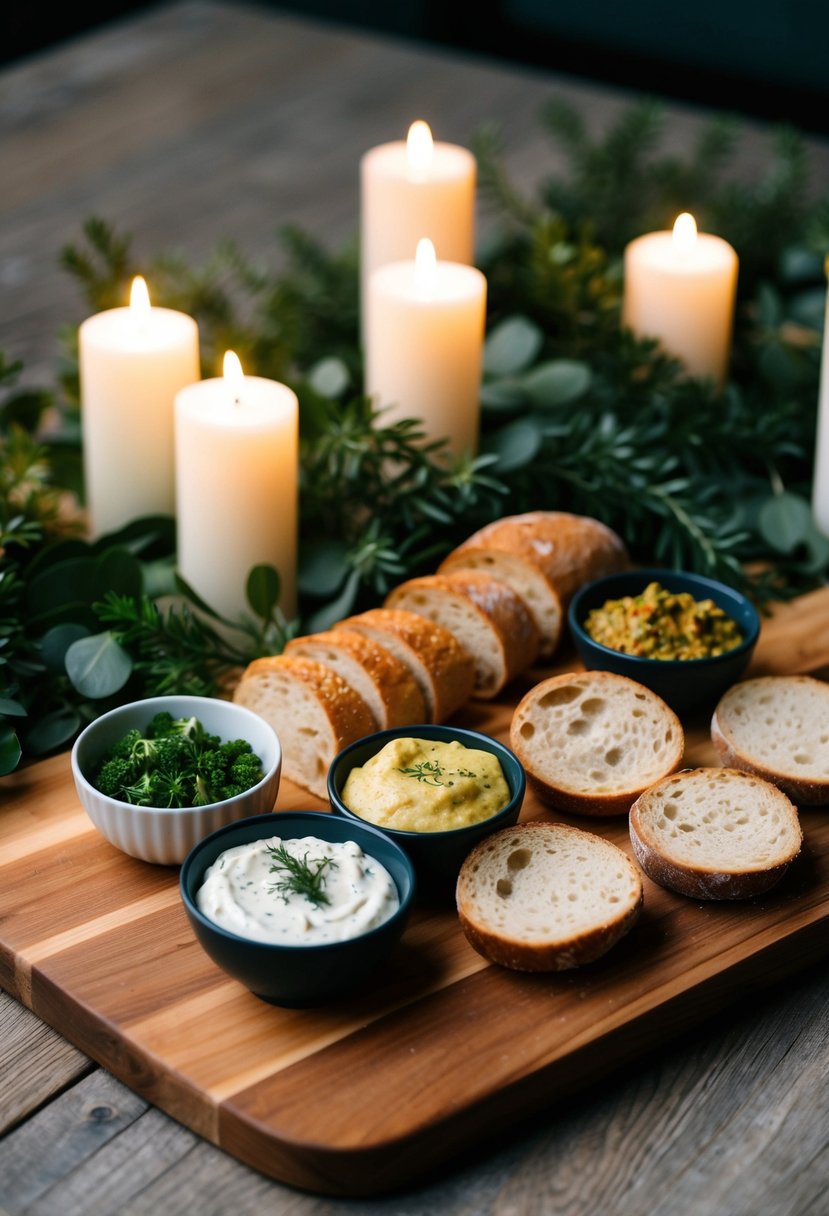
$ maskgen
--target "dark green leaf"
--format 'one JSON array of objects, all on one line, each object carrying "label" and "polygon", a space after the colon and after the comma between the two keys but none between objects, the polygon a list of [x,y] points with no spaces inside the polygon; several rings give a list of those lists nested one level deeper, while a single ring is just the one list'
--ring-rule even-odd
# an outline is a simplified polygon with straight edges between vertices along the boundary
[{"label": "dark green leaf", "polygon": [[757,519],[758,527],[765,540],[776,550],[783,554],[790,554],[801,544],[805,543],[812,533],[813,528],[811,507],[806,500],[790,492],[785,491],[766,500],[760,508]]},{"label": "dark green leaf", "polygon": [[521,384],[534,404],[541,408],[551,408],[571,403],[581,397],[589,388],[591,381],[591,372],[586,364],[572,360],[558,359],[540,365],[522,377]]},{"label": "dark green leaf", "polygon": [[298,586],[301,594],[323,599],[333,596],[342,585],[349,571],[348,560],[349,547],[346,543],[333,539],[321,538],[317,540],[303,541],[300,547],[300,557],[298,571]]},{"label": "dark green leaf", "polygon": [[484,381],[481,387],[480,400],[482,408],[493,413],[513,413],[518,412],[527,406],[529,398],[527,392],[517,380],[505,379]]},{"label": "dark green leaf", "polygon": [[483,370],[485,375],[496,376],[510,376],[522,371],[530,365],[540,350],[543,342],[543,334],[533,322],[521,315],[507,318],[492,328],[485,340],[483,359]]},{"label": "dark green leaf", "polygon": [[137,598],[142,594],[143,581],[141,565],[125,548],[116,547],[105,550],[96,560],[95,586],[92,590],[92,600],[98,600],[109,591]]},{"label": "dark green leaf", "polygon": [[306,622],[306,631],[310,633],[327,630],[350,614],[355,602],[360,583],[360,578],[358,572],[352,570],[340,595],[334,600],[315,611]]},{"label": "dark green leaf", "polygon": [[65,672],[65,659],[67,651],[73,643],[90,634],[90,630],[78,623],[69,623],[53,627],[44,634],[41,643],[41,650],[45,664],[50,670]]},{"label": "dark green leaf", "polygon": [[279,572],[272,566],[267,564],[261,564],[254,567],[249,573],[246,585],[246,597],[249,604],[258,617],[266,620],[270,620],[278,604],[281,592],[281,580]]},{"label": "dark green leaf", "polygon": [[485,450],[496,455],[497,460],[494,466],[496,472],[502,475],[524,467],[532,461],[538,453],[542,443],[542,434],[538,426],[530,420],[521,420],[509,424],[486,437]]},{"label": "dark green leaf", "polygon": [[4,697],[0,697],[0,715],[23,717],[27,716],[27,711],[19,702],[13,699]]},{"label": "dark green leaf", "polygon": [[22,756],[22,749],[16,733],[12,728],[0,723],[0,776],[7,775],[15,770]]},{"label": "dark green leaf", "polygon": [[64,746],[77,734],[83,724],[80,713],[74,708],[68,706],[43,716],[25,737],[26,749],[34,755],[43,755]]}]

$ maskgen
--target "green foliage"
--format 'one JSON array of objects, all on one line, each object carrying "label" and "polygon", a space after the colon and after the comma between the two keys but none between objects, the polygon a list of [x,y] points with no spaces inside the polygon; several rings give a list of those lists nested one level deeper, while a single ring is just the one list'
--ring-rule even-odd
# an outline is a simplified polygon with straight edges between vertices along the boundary
[{"label": "green foliage", "polygon": [[[433,568],[452,545],[497,516],[532,509],[565,509],[601,518],[622,535],[636,561],[680,566],[719,577],[750,592],[759,603],[798,594],[827,580],[829,540],[816,530],[810,503],[829,244],[829,199],[814,196],[805,142],[791,129],[771,130],[762,168],[742,163],[739,121],[726,114],[696,125],[681,153],[663,151],[668,116],[654,100],[629,106],[602,132],[591,131],[579,111],[554,99],[540,115],[555,166],[529,198],[510,181],[498,125],[482,127],[475,145],[481,206],[489,210],[490,232],[477,257],[488,284],[479,455],[455,461],[441,442],[427,442],[418,419],[391,422],[363,393],[358,308],[359,251],[355,243],[333,253],[297,227],[278,230],[273,260],[262,250],[255,264],[228,240],[200,267],[164,252],[149,260],[137,258],[130,238],[94,216],[61,259],[92,311],[125,303],[134,274],[146,276],[155,303],[187,311],[198,320],[203,374],[219,375],[224,351],[235,349],[245,369],[290,384],[300,400],[300,534],[297,618],[287,621],[279,610],[280,573],[267,566],[251,570],[245,590],[250,611],[241,621],[224,621],[176,573],[174,520],[146,518],[92,544],[84,540],[74,506],[82,503],[76,325],[64,329],[65,365],[54,390],[18,389],[19,367],[0,360],[0,775],[21,761],[66,745],[89,718],[125,698],[176,691],[213,695],[253,657],[280,651],[289,636],[329,626],[349,613],[376,602],[399,580]],[[654,342],[638,340],[621,326],[624,247],[640,233],[670,226],[679,210],[692,210],[701,229],[719,233],[736,247],[741,264],[730,377],[723,389],[689,377]]]}]

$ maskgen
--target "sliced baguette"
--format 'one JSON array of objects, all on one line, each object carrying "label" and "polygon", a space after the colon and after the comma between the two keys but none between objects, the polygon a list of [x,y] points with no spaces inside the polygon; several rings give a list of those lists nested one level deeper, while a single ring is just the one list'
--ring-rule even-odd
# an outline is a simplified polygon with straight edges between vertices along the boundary
[{"label": "sliced baguette", "polygon": [[385,601],[385,608],[409,610],[448,629],[472,656],[475,668],[474,698],[493,699],[507,684],[532,665],[538,654],[539,636],[533,617],[522,598],[510,587],[487,574],[475,571],[459,571],[452,574],[425,575],[405,581],[390,592]]},{"label": "sliced baguette", "polygon": [[722,696],[714,711],[711,724],[711,739],[722,764],[754,773],[773,783],[797,804],[822,805],[829,803],[829,684],[809,675],[756,677],[734,685]]},{"label": "sliced baguette", "polygon": [[422,695],[409,667],[387,649],[374,640],[355,632],[333,629],[292,639],[284,646],[284,654],[308,658],[332,668],[363,698],[373,714],[377,728],[381,729],[423,722],[426,711]]},{"label": "sliced baguette", "polygon": [[535,511],[501,518],[476,531],[446,557],[437,569],[440,574],[465,569],[479,570],[507,583],[525,600],[534,617],[540,636],[539,658],[552,656],[558,646],[563,629],[567,605],[577,589],[585,583],[603,575],[626,569],[630,563],[625,543],[613,530],[594,518],[560,511]]},{"label": "sliced baguette", "polygon": [[373,715],[362,697],[331,667],[297,656],[282,655],[255,659],[244,671],[233,694],[233,700],[257,713],[273,727],[281,743],[283,755],[282,772],[286,778],[320,799],[327,800],[327,775],[332,759],[346,746],[376,729]]},{"label": "sliced baguette", "polygon": [[336,629],[357,632],[383,645],[408,666],[423,696],[426,713],[425,722],[443,723],[468,701],[474,689],[475,667],[471,654],[462,646],[454,634],[439,624],[412,612],[382,608],[368,610],[338,622]]},{"label": "sliced baguette", "polygon": [[685,770],[656,783],[639,797],[630,810],[629,827],[634,854],[644,872],[657,883],[697,900],[738,900],[760,895],[779,882],[802,847],[802,833],[796,808],[782,791],[763,779],[740,770],[714,767]]},{"label": "sliced baguette", "polygon": [[597,817],[626,813],[637,796],[651,784],[679,768],[684,752],[684,731],[676,714],[657,694],[629,678],[602,671],[564,673],[537,683],[519,702],[511,720],[510,745],[523,764],[530,784],[542,800],[561,810]]},{"label": "sliced baguette", "polygon": [[492,834],[473,849],[461,866],[456,888],[456,903],[462,929],[473,948],[494,963],[519,971],[560,971],[584,965],[606,953],[631,929],[643,905],[643,886],[639,872],[620,848],[596,835],[567,825],[533,821]]}]

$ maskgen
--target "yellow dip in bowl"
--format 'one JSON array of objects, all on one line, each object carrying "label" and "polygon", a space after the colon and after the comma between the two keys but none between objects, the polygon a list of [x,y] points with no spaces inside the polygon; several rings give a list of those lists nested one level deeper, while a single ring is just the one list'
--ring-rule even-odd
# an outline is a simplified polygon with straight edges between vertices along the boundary
[{"label": "yellow dip in bowl", "polygon": [[669,660],[697,659],[720,655],[740,645],[743,637],[736,623],[711,599],[696,600],[688,592],[671,592],[654,581],[639,595],[610,600],[589,613],[584,623],[585,630],[594,641],[609,648],[628,654],[652,659]]},{"label": "yellow dip in bowl", "polygon": [[490,752],[466,747],[458,741],[447,742],[403,737],[390,740],[362,766],[351,770],[342,789],[341,800],[351,812],[382,828],[414,832],[440,832],[469,826],[489,819],[510,802],[510,791],[498,758]]}]

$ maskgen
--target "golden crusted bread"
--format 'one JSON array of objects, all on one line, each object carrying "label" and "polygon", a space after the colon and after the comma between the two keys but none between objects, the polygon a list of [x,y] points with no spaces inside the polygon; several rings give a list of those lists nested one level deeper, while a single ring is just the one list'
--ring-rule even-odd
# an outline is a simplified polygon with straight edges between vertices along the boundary
[{"label": "golden crusted bread", "polygon": [[525,600],[536,621],[540,639],[539,657],[547,658],[556,650],[563,630],[567,605],[575,592],[585,583],[603,575],[626,569],[630,564],[628,552],[620,536],[603,523],[593,518],[560,511],[534,511],[501,518],[479,529],[453,550],[439,565],[439,574],[470,568],[482,571],[507,583]]},{"label": "golden crusted bread", "polygon": [[533,618],[523,599],[506,584],[486,574],[471,570],[445,574],[426,575],[408,580],[393,589],[386,598],[384,607],[411,611],[441,625],[454,634],[462,646],[472,655],[475,667],[474,698],[493,699],[512,680],[532,665],[538,654],[539,636]]},{"label": "golden crusted bread", "polygon": [[374,640],[361,634],[335,628],[292,639],[284,647],[284,654],[312,659],[334,669],[363,698],[373,714],[377,728],[383,729],[424,722],[426,712],[423,697],[409,667],[387,649]]},{"label": "golden crusted bread", "polygon": [[643,904],[643,884],[637,869],[620,848],[596,835],[571,826],[533,820],[492,834],[476,846],[461,865],[456,888],[456,903],[461,926],[470,944],[484,957],[497,964],[519,971],[560,971],[588,964],[611,949],[634,925]]},{"label": "golden crusted bread", "polygon": [[634,800],[648,786],[677,769],[682,761],[685,741],[683,728],[675,712],[654,692],[627,677],[601,671],[565,673],[542,681],[527,692],[514,710],[510,731],[510,745],[524,766],[530,784],[542,800],[562,810],[592,816],[625,814]]},{"label": "golden crusted bread", "polygon": [[245,669],[233,694],[233,700],[257,713],[273,727],[280,741],[283,754],[282,772],[286,778],[321,799],[327,800],[327,773],[332,760],[344,747],[376,729],[373,714],[361,696],[333,668],[305,658],[281,655],[256,659]]},{"label": "golden crusted bread", "polygon": [[376,607],[338,622],[335,629],[357,632],[384,646],[408,666],[423,696],[426,714],[424,721],[443,723],[467,702],[474,690],[475,669],[472,657],[451,632],[439,624],[413,612]]},{"label": "golden crusted bread", "polygon": [[829,803],[829,684],[809,675],[756,677],[733,685],[721,698],[714,711],[711,723],[711,739],[722,764],[754,773],[773,783],[797,804],[822,805]]},{"label": "golden crusted bread", "polygon": [[738,900],[760,895],[779,882],[802,847],[802,833],[796,808],[781,790],[758,776],[736,769],[711,767],[685,770],[654,784],[638,798],[630,810],[629,827],[634,854],[644,872],[659,884],[696,900]]}]

